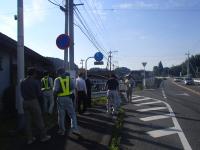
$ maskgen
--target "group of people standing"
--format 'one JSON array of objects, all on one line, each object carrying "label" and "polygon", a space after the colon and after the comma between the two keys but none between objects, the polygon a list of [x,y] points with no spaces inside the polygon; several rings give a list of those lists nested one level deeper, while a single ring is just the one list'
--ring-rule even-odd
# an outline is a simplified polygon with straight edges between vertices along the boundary
[{"label": "group of people standing", "polygon": [[[51,115],[55,109],[54,108],[54,100],[55,98],[57,103],[58,123],[59,128],[57,133],[60,135],[65,135],[65,131],[66,131],[65,127],[66,113],[67,113],[71,121],[71,131],[73,134],[80,135],[80,131],[78,127],[76,113],[76,102],[77,102],[78,113],[81,114],[85,113],[86,114],[88,106],[91,107],[91,96],[87,96],[87,94],[91,94],[91,89],[89,92],[87,89],[85,80],[83,79],[83,75],[81,72],[78,76],[76,80],[74,80],[71,78],[69,73],[64,70],[64,68],[57,69],[57,78],[55,78],[54,83],[52,78],[50,77],[48,72],[44,72],[44,76],[39,83],[37,79],[36,81],[37,73],[36,68],[29,68],[27,72],[27,77],[23,80],[22,80],[20,85],[21,89],[21,93],[23,100],[23,106],[25,119],[26,121],[25,126],[25,130],[27,137],[27,145],[32,143],[37,139],[33,135],[31,126],[33,122],[40,132],[40,142],[44,142],[50,139],[52,137],[46,133],[45,125],[43,117],[43,112]],[[42,95],[42,108],[39,102],[39,98],[40,100]],[[83,105],[83,107],[80,106]],[[91,81],[86,81],[89,82]],[[76,100],[75,99],[76,96]]]}]

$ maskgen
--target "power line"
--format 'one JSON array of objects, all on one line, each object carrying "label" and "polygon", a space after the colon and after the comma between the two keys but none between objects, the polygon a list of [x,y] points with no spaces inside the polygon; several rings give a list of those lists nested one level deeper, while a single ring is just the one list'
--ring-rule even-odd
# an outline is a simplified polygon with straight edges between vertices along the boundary
[{"label": "power line", "polygon": [[49,2],[59,7],[62,6],[60,4],[56,3],[55,4],[55,0],[54,1],[53,3],[51,0],[48,0]]},{"label": "power line", "polygon": [[97,41],[93,33],[87,23],[84,18],[81,14],[79,10],[76,8],[75,10],[75,14],[77,17],[77,18],[80,22],[86,31],[89,35],[90,37],[93,41],[94,43],[95,41],[95,46],[96,44],[98,48],[101,48],[107,55],[107,51],[102,48],[102,47]]}]

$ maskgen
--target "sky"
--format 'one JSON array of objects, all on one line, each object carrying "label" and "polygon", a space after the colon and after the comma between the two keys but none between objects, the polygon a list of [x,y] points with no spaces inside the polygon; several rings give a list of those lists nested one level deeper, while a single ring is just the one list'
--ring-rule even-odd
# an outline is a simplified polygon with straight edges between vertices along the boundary
[{"label": "sky", "polygon": [[[96,67],[105,68],[107,63],[108,52],[113,50],[112,59],[115,67],[126,67],[134,70],[143,69],[142,62],[147,62],[146,69],[151,71],[161,60],[164,67],[170,67],[174,65],[178,65],[185,61],[187,56],[185,54],[189,51],[191,55],[200,54],[200,0],[74,0],[75,4],[83,3],[84,5],[75,7],[75,9],[78,14],[82,16],[82,21],[93,36],[98,43],[98,47],[91,42],[79,28],[85,29],[78,18],[75,14],[74,40],[75,46],[75,63],[81,68],[80,59],[86,60],[89,57],[93,56],[99,50],[103,53],[105,57],[103,61],[105,65],[101,66],[94,66],[93,59],[88,59],[88,68]],[[24,0],[24,45],[44,56],[60,58],[64,59],[64,54],[63,50],[58,49],[56,45],[56,38],[65,31],[64,13],[58,8],[60,7],[54,5],[47,0]],[[13,16],[17,13],[17,0],[0,1],[0,32],[16,40],[17,38],[17,23]],[[64,6],[64,0],[51,0],[55,3]]]}]

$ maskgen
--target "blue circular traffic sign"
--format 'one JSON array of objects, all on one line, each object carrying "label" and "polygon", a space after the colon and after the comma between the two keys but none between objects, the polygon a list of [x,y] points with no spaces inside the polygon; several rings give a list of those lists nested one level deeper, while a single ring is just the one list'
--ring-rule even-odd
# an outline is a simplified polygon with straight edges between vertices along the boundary
[{"label": "blue circular traffic sign", "polygon": [[103,54],[100,52],[96,52],[98,53],[95,53],[94,57],[96,61],[101,61],[103,58]]},{"label": "blue circular traffic sign", "polygon": [[58,36],[56,40],[56,44],[59,49],[65,49],[69,47],[70,45],[70,37],[69,36],[65,34],[62,34]]}]

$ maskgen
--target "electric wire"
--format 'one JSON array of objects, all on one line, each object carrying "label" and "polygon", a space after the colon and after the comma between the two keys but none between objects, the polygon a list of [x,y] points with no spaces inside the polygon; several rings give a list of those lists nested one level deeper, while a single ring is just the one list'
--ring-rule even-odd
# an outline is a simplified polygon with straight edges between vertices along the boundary
[{"label": "electric wire", "polygon": [[102,48],[102,46],[100,46],[100,45],[97,41],[93,33],[89,27],[87,23],[81,14],[79,10],[75,7],[76,9],[75,8],[75,13],[77,18],[85,29],[89,35],[100,49],[102,49],[107,55],[107,51]]}]

